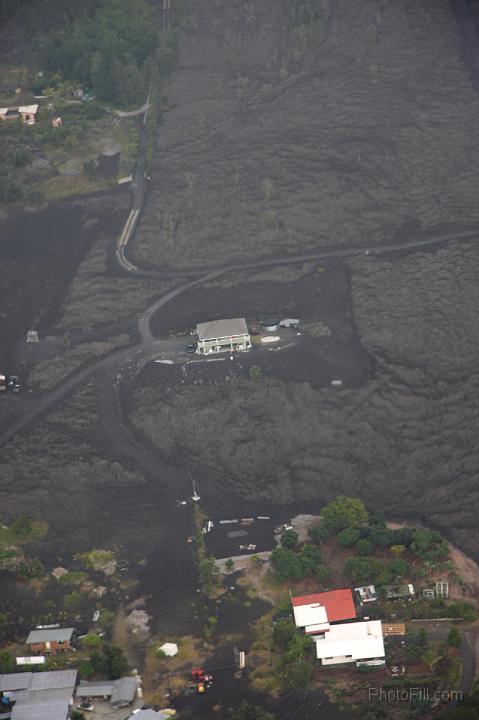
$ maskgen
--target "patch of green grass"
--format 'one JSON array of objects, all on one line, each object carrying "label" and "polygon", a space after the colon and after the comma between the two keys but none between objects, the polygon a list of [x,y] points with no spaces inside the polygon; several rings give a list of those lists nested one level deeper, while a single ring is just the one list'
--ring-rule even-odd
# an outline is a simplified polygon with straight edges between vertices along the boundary
[{"label": "patch of green grass", "polygon": [[86,580],[88,577],[87,573],[80,571],[70,571],[59,577],[59,582],[66,584],[72,584],[74,585],[79,584]]},{"label": "patch of green grass", "polygon": [[47,523],[28,517],[19,517],[13,524],[8,527],[4,526],[0,527],[0,545],[17,545],[31,541],[42,537],[47,533],[48,529]]},{"label": "patch of green grass", "polygon": [[92,549],[91,551],[83,553],[76,554],[75,559],[81,560],[86,566],[96,570],[100,570],[108,563],[114,560],[114,554],[112,550]]}]

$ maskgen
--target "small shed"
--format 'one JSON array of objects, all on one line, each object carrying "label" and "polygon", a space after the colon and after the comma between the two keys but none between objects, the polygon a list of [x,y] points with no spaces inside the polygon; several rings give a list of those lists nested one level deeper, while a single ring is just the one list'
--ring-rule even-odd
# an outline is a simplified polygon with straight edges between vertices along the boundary
[{"label": "small shed", "polygon": [[178,646],[176,643],[166,642],[158,649],[160,650],[168,657],[173,657],[177,655],[178,653]]},{"label": "small shed", "polygon": [[279,324],[281,326],[279,327],[287,328],[296,329],[299,327],[300,321],[299,319],[289,318],[288,318],[281,320]]}]

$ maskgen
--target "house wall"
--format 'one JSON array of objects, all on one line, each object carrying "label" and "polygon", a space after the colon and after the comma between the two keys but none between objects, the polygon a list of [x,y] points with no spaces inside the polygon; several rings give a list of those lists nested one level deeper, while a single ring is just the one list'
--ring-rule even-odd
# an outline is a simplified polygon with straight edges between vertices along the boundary
[{"label": "house wall", "polygon": [[59,641],[48,641],[44,642],[38,643],[33,643],[29,646],[32,653],[52,653],[66,651],[71,649],[71,645],[69,641],[57,642]]},{"label": "house wall", "polygon": [[197,346],[197,352],[200,354],[205,354],[222,352],[226,352],[232,350],[245,350],[251,347],[250,336],[249,334],[244,334],[239,336],[219,338],[208,340],[198,341]]}]

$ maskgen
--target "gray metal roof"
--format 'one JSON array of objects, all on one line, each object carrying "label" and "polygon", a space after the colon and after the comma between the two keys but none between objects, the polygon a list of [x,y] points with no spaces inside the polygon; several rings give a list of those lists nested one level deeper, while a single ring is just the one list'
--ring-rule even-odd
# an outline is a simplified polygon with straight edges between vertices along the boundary
[{"label": "gray metal roof", "polygon": [[27,638],[27,644],[38,643],[49,641],[55,641],[59,642],[63,641],[70,640],[74,632],[74,628],[58,628],[56,629],[47,629],[31,630]]},{"label": "gray metal roof", "polygon": [[11,720],[67,720],[69,715],[69,704],[66,700],[59,704],[54,704],[44,703],[33,705],[29,704],[14,705],[12,711]]},{"label": "gray metal roof", "polygon": [[30,691],[40,690],[67,689],[71,690],[75,687],[77,676],[77,670],[60,670],[58,671],[52,671],[32,673],[32,678],[30,686]]},{"label": "gray metal roof", "polygon": [[13,673],[0,675],[0,691],[9,691],[25,689],[30,687],[32,672],[23,672],[19,673]]},{"label": "gray metal roof", "polygon": [[198,324],[196,330],[199,341],[203,341],[240,335],[248,334],[248,330],[246,322],[244,318],[235,318],[229,319],[216,320]]},{"label": "gray metal roof", "polygon": [[124,677],[113,682],[113,690],[110,702],[113,707],[124,707],[131,703],[135,697],[137,692],[138,684],[135,677]]},{"label": "gray metal roof", "polygon": [[28,692],[25,697],[17,701],[12,710],[12,720],[64,720],[68,717],[70,704],[72,697],[72,690],[68,688],[39,690]]},{"label": "gray metal roof", "polygon": [[97,681],[91,682],[85,681],[81,681],[76,691],[76,697],[98,697],[111,696],[113,689],[113,685],[114,681]]}]

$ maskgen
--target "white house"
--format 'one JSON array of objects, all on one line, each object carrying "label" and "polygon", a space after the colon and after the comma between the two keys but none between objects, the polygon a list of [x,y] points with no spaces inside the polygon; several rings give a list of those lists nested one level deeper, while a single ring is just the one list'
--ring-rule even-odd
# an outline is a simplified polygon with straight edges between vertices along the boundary
[{"label": "white house", "polygon": [[381,620],[356,622],[331,625],[328,631],[313,637],[316,647],[316,655],[323,665],[330,665],[355,662],[361,664],[376,661],[384,663],[385,653]]},{"label": "white house", "polygon": [[251,348],[251,343],[250,336],[246,322],[244,318],[232,318],[200,323],[196,327],[196,333],[198,337],[197,348],[197,353],[201,354],[205,354],[225,352],[230,352],[238,350],[247,350]]}]

